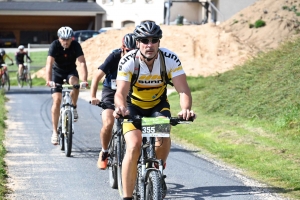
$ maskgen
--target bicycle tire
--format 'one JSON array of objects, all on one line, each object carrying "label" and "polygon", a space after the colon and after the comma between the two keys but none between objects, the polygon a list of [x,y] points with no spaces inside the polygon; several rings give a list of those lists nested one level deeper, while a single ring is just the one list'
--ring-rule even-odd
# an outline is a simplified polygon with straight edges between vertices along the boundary
[{"label": "bicycle tire", "polygon": [[110,187],[114,189],[118,189],[117,169],[117,145],[116,147],[117,142],[117,138],[115,134],[112,134],[112,137],[109,144],[109,150],[108,148],[109,154],[108,168],[109,176],[109,183]]},{"label": "bicycle tire", "polygon": [[137,177],[134,190],[133,195],[133,200],[144,200],[144,196],[141,195],[144,194],[144,184],[139,181],[140,180],[142,179],[142,167],[140,163],[137,167]]},{"label": "bicycle tire", "polygon": [[61,115],[59,118],[59,123],[58,127],[59,125],[58,129],[59,141],[60,148],[63,152],[65,150],[64,135],[62,132],[62,130],[61,123],[62,125],[61,120]]},{"label": "bicycle tire", "polygon": [[161,180],[160,176],[161,177],[159,172],[155,170],[152,170],[146,178],[145,183],[146,187],[145,188],[145,200],[159,200],[163,199],[162,188]]},{"label": "bicycle tire", "polygon": [[71,156],[72,146],[72,136],[73,132],[72,127],[72,114],[71,110],[66,110],[65,113],[65,120],[64,124],[66,129],[66,132],[64,136],[65,154],[68,158],[69,157]]},{"label": "bicycle tire", "polygon": [[122,165],[123,159],[125,155],[126,149],[126,145],[124,137],[122,133],[122,130],[121,129],[119,130],[121,133],[118,134],[117,145],[117,160],[118,158],[117,171],[118,187],[119,193],[121,198],[123,198],[123,194],[122,177]]},{"label": "bicycle tire", "polygon": [[30,87],[28,88],[32,88],[32,82],[31,75],[32,74],[28,73],[26,78],[28,86]]},{"label": "bicycle tire", "polygon": [[16,75],[17,76],[17,80],[19,88],[20,87],[22,87],[22,79],[21,81],[18,71]]},{"label": "bicycle tire", "polygon": [[2,78],[4,79],[3,82],[2,88],[3,87],[5,91],[9,91],[10,89],[10,80],[9,76],[7,72],[4,73]]}]

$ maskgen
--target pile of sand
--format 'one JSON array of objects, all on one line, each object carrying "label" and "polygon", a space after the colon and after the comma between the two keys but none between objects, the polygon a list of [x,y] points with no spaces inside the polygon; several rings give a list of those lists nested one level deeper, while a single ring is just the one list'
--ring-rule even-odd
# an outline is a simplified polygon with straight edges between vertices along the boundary
[{"label": "pile of sand", "polygon": [[[213,24],[178,26],[172,26],[160,25],[163,32],[163,37],[161,41],[161,47],[165,47],[175,52],[179,57],[184,69],[189,76],[208,76],[234,69],[235,66],[241,64],[261,51],[266,51],[277,48],[282,42],[293,37],[299,33],[300,17],[297,16],[297,8],[300,4],[300,0],[258,0],[256,3],[241,11],[228,20],[217,26]],[[128,27],[121,30],[111,30],[97,36],[81,43],[85,56],[89,72],[88,79],[91,80],[94,72],[105,59],[113,49],[120,47],[122,38],[125,34],[133,31],[135,27]],[[266,26],[259,28],[249,28],[249,24],[253,24],[260,19],[266,21]],[[44,77],[44,68],[37,73],[37,77]]]}]

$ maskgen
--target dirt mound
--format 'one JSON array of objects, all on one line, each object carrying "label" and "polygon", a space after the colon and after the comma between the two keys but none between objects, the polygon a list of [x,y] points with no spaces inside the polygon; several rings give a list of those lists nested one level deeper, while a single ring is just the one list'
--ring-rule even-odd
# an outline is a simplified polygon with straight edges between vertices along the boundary
[{"label": "dirt mound", "polygon": [[[161,41],[161,47],[165,47],[175,52],[179,57],[182,63],[184,69],[189,76],[206,76],[213,75],[233,69],[237,65],[241,64],[246,60],[257,54],[257,52],[266,51],[277,48],[280,43],[296,35],[298,36],[300,23],[297,10],[300,0],[258,0],[257,2],[238,13],[228,20],[217,26],[213,24],[182,26],[172,26],[160,25],[163,32],[163,37]],[[84,52],[88,68],[89,76],[89,80],[92,79],[93,73],[109,54],[114,49],[120,47],[122,38],[125,34],[134,31],[134,26],[120,30],[111,30],[97,36],[86,41],[81,44]],[[257,28],[250,28],[250,24],[254,25],[257,20],[262,20],[267,24],[263,27]],[[44,73],[42,69],[37,75],[39,77],[44,77]]]}]

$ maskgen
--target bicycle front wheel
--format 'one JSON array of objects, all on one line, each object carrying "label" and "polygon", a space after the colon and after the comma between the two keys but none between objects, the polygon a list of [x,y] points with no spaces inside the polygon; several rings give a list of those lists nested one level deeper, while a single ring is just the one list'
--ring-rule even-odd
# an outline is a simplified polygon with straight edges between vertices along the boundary
[{"label": "bicycle front wheel", "polygon": [[[117,165],[117,169],[118,187],[119,192],[121,199],[123,196],[122,177],[122,162],[125,155],[126,149],[126,145],[124,137],[122,133],[123,132],[119,133],[117,141],[117,156],[118,160]],[[121,131],[120,129],[119,131]]]},{"label": "bicycle front wheel", "polygon": [[23,87],[23,83],[22,79],[17,71],[16,77],[17,75],[17,79],[18,85],[19,87]]},{"label": "bicycle front wheel", "polygon": [[109,184],[111,188],[116,189],[118,188],[117,171],[117,139],[116,135],[112,135],[111,142],[110,140],[109,146],[109,150],[108,148],[109,153],[108,164],[109,180]]},{"label": "bicycle front wheel", "polygon": [[145,195],[145,200],[159,200],[163,199],[161,183],[160,175],[158,171],[153,170],[153,171],[150,172],[148,177],[146,177],[146,181],[145,186],[146,184]]},{"label": "bicycle front wheel", "polygon": [[32,88],[32,82],[31,75],[32,74],[28,73],[26,79],[26,81],[29,87]]},{"label": "bicycle front wheel", "polygon": [[64,123],[66,130],[66,132],[64,136],[64,142],[65,154],[68,158],[69,157],[71,156],[72,146],[72,136],[73,132],[72,127],[72,114],[71,110],[66,110],[65,113],[65,118]]}]

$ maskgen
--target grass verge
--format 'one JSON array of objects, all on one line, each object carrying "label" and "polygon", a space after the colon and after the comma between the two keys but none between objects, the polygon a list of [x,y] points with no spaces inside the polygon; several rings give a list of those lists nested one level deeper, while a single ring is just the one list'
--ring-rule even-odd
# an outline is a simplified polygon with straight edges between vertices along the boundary
[{"label": "grass verge", "polygon": [[[237,66],[234,70],[212,77],[188,77],[188,81],[191,87],[193,99],[193,108],[198,114],[198,118],[190,125],[180,125],[172,128],[172,136],[177,139],[193,145],[213,155],[217,158],[236,167],[244,170],[245,174],[269,185],[271,189],[276,189],[277,192],[294,199],[300,199],[300,127],[300,91],[299,87],[300,71],[300,39],[284,44],[277,50],[266,53],[262,53],[242,66]],[[178,95],[173,93],[169,98],[173,116],[179,111]]]},{"label": "grass verge", "polygon": [[5,146],[4,148],[3,141],[5,137],[4,131],[6,127],[5,121],[6,119],[6,112],[5,103],[6,99],[4,95],[4,92],[1,88],[0,93],[0,111],[1,109],[0,116],[0,199],[4,199],[5,194],[8,192],[8,188],[6,186],[7,181],[6,180],[7,176],[6,169],[6,165],[4,161],[4,157],[6,153]]}]

